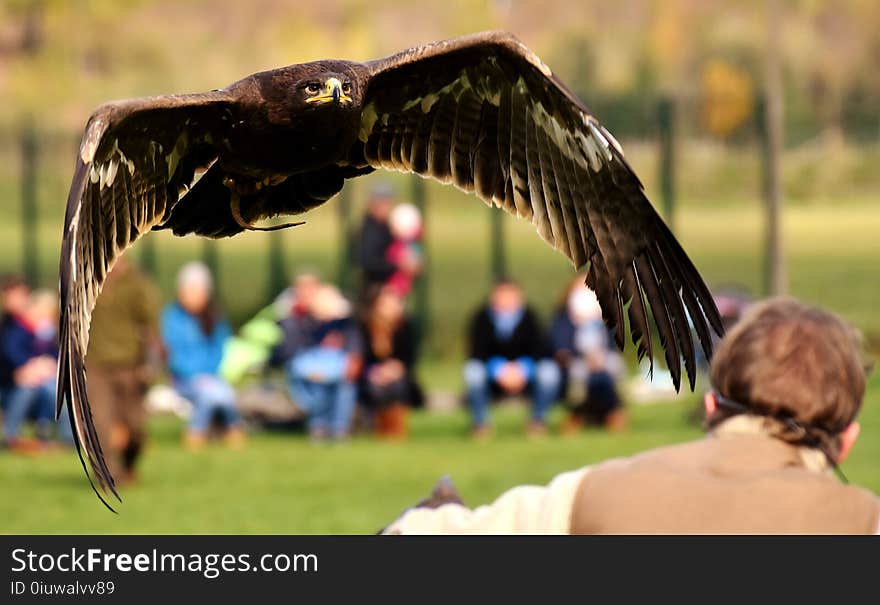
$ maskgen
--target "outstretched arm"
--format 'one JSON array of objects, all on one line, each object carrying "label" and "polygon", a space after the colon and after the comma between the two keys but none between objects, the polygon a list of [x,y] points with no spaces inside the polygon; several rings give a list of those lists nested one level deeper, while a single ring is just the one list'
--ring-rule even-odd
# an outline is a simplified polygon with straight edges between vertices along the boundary
[{"label": "outstretched arm", "polygon": [[384,534],[567,534],[570,530],[571,507],[578,487],[589,468],[584,468],[558,475],[546,486],[518,486],[507,491],[491,504],[470,509],[460,504],[452,503],[435,508],[415,508],[408,511],[386,529]]}]

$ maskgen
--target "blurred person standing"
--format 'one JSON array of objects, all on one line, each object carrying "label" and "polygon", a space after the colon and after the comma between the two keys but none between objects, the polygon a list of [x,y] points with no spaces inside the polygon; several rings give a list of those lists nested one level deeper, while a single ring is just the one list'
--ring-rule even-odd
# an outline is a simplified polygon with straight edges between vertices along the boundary
[{"label": "blurred person standing", "polygon": [[548,358],[545,338],[537,316],[527,304],[520,286],[512,280],[504,279],[496,283],[490,294],[488,303],[479,309],[471,320],[469,335],[469,359],[465,362],[464,377],[473,424],[473,436],[480,438],[489,434],[488,409],[492,394],[513,395],[529,392],[532,399],[532,415],[526,431],[532,436],[546,433],[546,416],[559,390],[560,374],[556,363]]},{"label": "blurred person standing", "polygon": [[406,438],[408,432],[407,419],[409,408],[421,405],[422,393],[415,378],[415,367],[417,352],[415,329],[405,312],[404,300],[392,287],[384,287],[364,312],[362,322],[364,345],[364,369],[361,379],[364,406],[373,413],[375,430],[379,437],[394,439]]},{"label": "blurred person standing", "polygon": [[395,266],[395,270],[389,277],[384,286],[394,290],[401,298],[405,298],[410,293],[414,282],[421,273],[424,265],[424,254],[421,241],[422,235],[422,220],[420,212],[413,204],[403,203],[394,207],[390,214],[389,223],[393,239],[386,252],[387,259]]},{"label": "blurred person standing", "polygon": [[389,220],[395,201],[393,188],[388,183],[380,183],[371,190],[366,211],[360,231],[358,257],[361,275],[361,297],[365,301],[388,280],[398,268],[388,257],[388,251],[393,241]]},{"label": "blurred person standing", "polygon": [[602,311],[595,293],[584,286],[583,276],[579,274],[567,285],[562,305],[553,318],[550,334],[550,342],[553,355],[563,373],[561,396],[567,395],[576,402],[563,427],[563,432],[572,433],[586,424],[601,426],[613,431],[626,429],[628,421],[618,390],[617,384],[624,370],[623,358],[615,347],[610,332],[602,320]]},{"label": "blurred person standing", "polygon": [[245,441],[233,388],[219,374],[225,344],[231,336],[230,326],[218,310],[214,295],[213,277],[205,264],[193,261],[183,266],[178,273],[177,288],[177,300],[166,307],[161,316],[161,332],[167,356],[167,364],[178,393],[193,404],[193,412],[184,440],[186,446],[196,451],[204,445],[213,420],[218,419],[222,426],[225,440],[232,445],[239,445]]},{"label": "blurred person standing", "polygon": [[308,311],[309,322],[294,332],[286,332],[286,341],[282,344],[290,391],[295,403],[306,412],[309,434],[315,441],[329,438],[340,440],[349,437],[356,403],[356,384],[362,365],[362,341],[356,324],[352,318],[350,304],[333,285],[322,284],[312,294]]},{"label": "blurred person standing", "polygon": [[86,358],[89,397],[95,424],[110,471],[123,483],[135,479],[137,462],[146,440],[146,413],[144,396],[150,381],[151,364],[159,355],[159,296],[154,284],[134,265],[122,256],[109,274],[92,316],[88,354]]},{"label": "blurred person standing", "polygon": [[708,436],[692,442],[669,446],[557,475],[546,487],[522,486],[511,489],[490,505],[471,510],[453,502],[436,509],[412,508],[386,531],[396,533],[741,534],[880,534],[880,499],[870,491],[837,479],[833,473],[853,449],[861,429],[856,419],[865,395],[866,366],[858,333],[835,315],[790,299],[775,299],[753,306],[722,340],[710,365],[711,390],[704,398]]}]

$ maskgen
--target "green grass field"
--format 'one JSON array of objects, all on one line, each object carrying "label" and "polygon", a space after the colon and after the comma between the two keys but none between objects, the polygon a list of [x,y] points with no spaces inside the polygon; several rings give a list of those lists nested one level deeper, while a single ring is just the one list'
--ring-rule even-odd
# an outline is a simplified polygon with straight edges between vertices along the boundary
[{"label": "green grass field", "polygon": [[[406,507],[424,497],[438,476],[450,473],[468,504],[487,503],[507,488],[524,483],[546,483],[558,472],[652,447],[699,437],[699,426],[688,420],[698,401],[690,395],[673,403],[634,407],[632,431],[616,436],[593,430],[574,437],[551,436],[540,440],[526,440],[521,433],[526,411],[511,406],[496,410],[497,433],[491,441],[476,443],[465,439],[467,420],[464,414],[417,414],[412,421],[413,436],[408,443],[389,444],[362,437],[346,444],[316,445],[297,435],[263,434],[253,436],[244,451],[232,451],[218,445],[192,455],[179,447],[181,425],[171,419],[154,420],[152,441],[144,460],[140,483],[124,490],[118,516],[105,510],[91,492],[73,453],[56,453],[33,459],[0,454],[0,473],[4,496],[0,501],[2,532],[67,533],[365,533],[376,531]],[[843,467],[852,482],[880,491],[880,378],[873,378],[862,417],[862,438]],[[561,410],[556,410],[555,422],[561,417]]]}]

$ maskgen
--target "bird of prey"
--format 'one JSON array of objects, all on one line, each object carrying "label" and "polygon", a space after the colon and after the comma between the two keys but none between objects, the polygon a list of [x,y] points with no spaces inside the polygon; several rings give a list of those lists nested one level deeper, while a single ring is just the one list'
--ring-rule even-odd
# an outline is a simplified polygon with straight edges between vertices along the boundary
[{"label": "bird of prey", "polygon": [[505,32],[485,32],[420,46],[368,63],[327,59],[253,74],[222,89],[199,94],[162,96],[107,103],[94,111],[85,128],[67,204],[60,267],[61,318],[57,413],[67,404],[82,464],[98,495],[116,492],[89,410],[84,366],[91,313],[108,271],[123,251],[149,230],[169,229],[178,237],[192,233],[213,238],[287,226],[256,226],[264,218],[302,213],[331,199],[349,179],[380,169],[398,170],[451,184],[534,224],[541,237],[568,257],[577,268],[588,267],[586,282],[595,292],[619,348],[624,346],[626,317],[639,356],[653,359],[652,324],[677,390],[683,366],[693,388],[695,369],[694,331],[707,357],[712,351],[711,329],[721,335],[721,321],[709,291],[684,251],[653,208],[617,141],[535,54],[515,37]]}]

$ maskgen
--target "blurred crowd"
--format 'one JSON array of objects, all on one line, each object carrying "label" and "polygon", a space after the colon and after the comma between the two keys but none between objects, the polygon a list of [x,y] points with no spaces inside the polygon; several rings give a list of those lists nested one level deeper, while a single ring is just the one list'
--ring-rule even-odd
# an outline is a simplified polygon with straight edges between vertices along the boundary
[{"label": "blurred crowd", "polygon": [[[182,444],[196,451],[212,438],[238,448],[246,441],[245,425],[302,426],[312,440],[345,440],[357,429],[395,440],[407,437],[409,410],[424,405],[425,396],[416,373],[419,348],[419,329],[407,310],[410,295],[425,266],[420,212],[413,204],[398,203],[390,186],[380,184],[371,193],[358,238],[359,287],[351,300],[314,270],[301,267],[290,286],[235,334],[219,306],[210,269],[201,262],[189,262],[178,270],[175,299],[163,306],[154,283],[134,265],[122,258],[110,274],[94,311],[86,366],[93,417],[112,471],[123,480],[132,477],[147,434],[145,396],[151,385],[165,382],[164,397],[154,397],[156,407],[175,410],[188,419]],[[497,279],[466,328],[466,360],[463,367],[463,398],[471,416],[471,434],[478,439],[491,435],[490,407],[493,402],[512,397],[529,401],[531,413],[524,433],[534,437],[548,433],[547,416],[554,404],[563,399],[569,411],[560,431],[571,434],[587,424],[621,431],[628,426],[620,386],[626,366],[603,322],[596,295],[584,286],[584,275],[576,275],[562,290],[551,322],[544,326],[514,279]],[[53,292],[31,290],[23,280],[11,276],[2,284],[3,316],[0,326],[0,394],[5,446],[12,451],[29,453],[73,442],[67,416],[55,423],[55,378],[57,370],[58,300]]]}]

